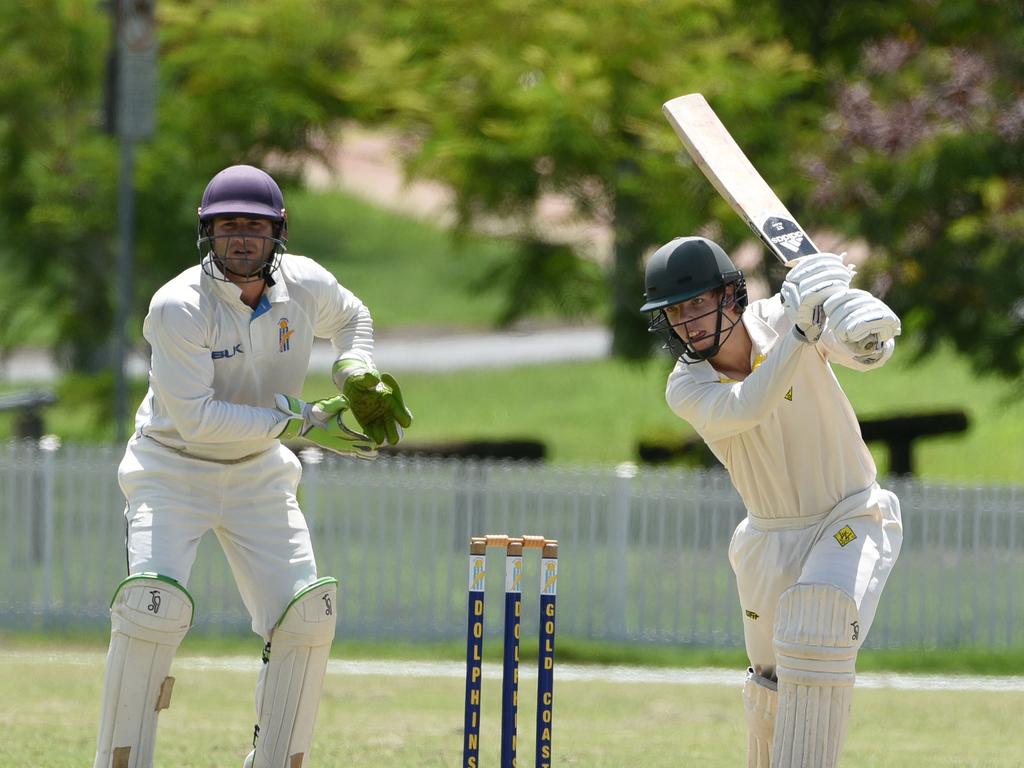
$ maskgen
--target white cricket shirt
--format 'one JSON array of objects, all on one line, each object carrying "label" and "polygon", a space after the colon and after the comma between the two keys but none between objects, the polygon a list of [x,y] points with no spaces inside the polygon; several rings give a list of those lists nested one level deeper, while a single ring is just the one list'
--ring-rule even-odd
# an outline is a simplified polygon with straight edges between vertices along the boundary
[{"label": "white cricket shirt", "polygon": [[373,332],[369,311],[353,293],[341,286],[331,273],[311,259],[286,252],[274,276],[275,284],[266,290],[255,311],[241,301],[239,287],[206,275],[199,264],[186,270],[155,292],[142,331],[152,348],[149,390],[136,415],[136,431],[166,446],[198,458],[233,461],[274,447],[283,416],[274,406],[275,392],[299,397],[310,360],[313,338],[329,338],[337,355],[354,348],[372,356]]},{"label": "white cricket shirt", "polygon": [[862,438],[857,419],[827,360],[863,369],[827,329],[816,346],[796,339],[778,296],[750,304],[741,319],[752,340],[752,373],[741,383],[722,378],[709,362],[678,363],[667,379],[666,400],[674,412],[693,426],[728,471],[749,515],[765,528],[799,527],[822,518],[842,500],[871,486],[876,480],[876,465]]}]

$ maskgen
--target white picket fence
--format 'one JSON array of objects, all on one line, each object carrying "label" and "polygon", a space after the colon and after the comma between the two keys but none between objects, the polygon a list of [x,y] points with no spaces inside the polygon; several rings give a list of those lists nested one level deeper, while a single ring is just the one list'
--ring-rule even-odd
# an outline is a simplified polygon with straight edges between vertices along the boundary
[{"label": "white picket fence", "polygon": [[[536,533],[560,540],[558,636],[590,639],[713,646],[742,646],[740,614],[726,552],[731,532],[744,513],[726,475],[718,472],[633,467],[570,468],[533,464],[392,458],[371,463],[322,457],[306,452],[300,500],[311,528],[320,571],[341,580],[339,636],[417,640],[460,638],[465,632],[467,546],[470,536],[493,532]],[[0,629],[105,627],[111,591],[125,573],[123,502],[114,477],[121,446],[62,446],[10,441],[0,447]],[[1015,486],[950,486],[891,480],[886,483],[902,500],[906,538],[867,645],[877,647],[1024,648],[1024,488]],[[205,537],[188,587],[196,599],[196,633],[247,632],[249,621],[215,538]],[[526,638],[536,635],[537,561],[528,552],[525,577],[523,631]],[[497,632],[501,609],[500,559],[495,551],[488,583],[488,624]]]}]

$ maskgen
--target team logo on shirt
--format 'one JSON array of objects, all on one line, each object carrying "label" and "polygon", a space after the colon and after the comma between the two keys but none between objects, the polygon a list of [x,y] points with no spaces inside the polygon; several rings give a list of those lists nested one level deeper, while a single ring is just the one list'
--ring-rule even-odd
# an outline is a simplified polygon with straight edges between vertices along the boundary
[{"label": "team logo on shirt", "polygon": [[759,614],[754,611],[748,609],[744,611],[744,612],[747,617],[755,621],[759,618]]},{"label": "team logo on shirt", "polygon": [[857,538],[856,534],[850,526],[846,525],[835,534],[834,537],[840,545],[841,547],[845,547],[849,543]]},{"label": "team logo on shirt", "polygon": [[283,318],[278,322],[279,334],[279,352],[287,352],[290,348],[290,339],[294,332],[289,327],[287,318]]},{"label": "team logo on shirt", "polygon": [[791,386],[785,396],[785,400],[792,402],[793,400],[793,389]]}]

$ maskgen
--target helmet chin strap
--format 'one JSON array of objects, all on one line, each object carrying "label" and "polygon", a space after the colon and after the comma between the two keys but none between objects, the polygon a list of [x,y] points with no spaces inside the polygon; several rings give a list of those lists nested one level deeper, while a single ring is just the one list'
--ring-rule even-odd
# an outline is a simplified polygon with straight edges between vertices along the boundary
[{"label": "helmet chin strap", "polygon": [[274,286],[276,281],[272,278],[272,270],[270,262],[264,265],[262,272],[262,278],[267,288]]},{"label": "helmet chin strap", "polygon": [[708,360],[718,354],[724,344],[740,321],[741,318],[731,319],[723,337],[723,321],[728,306],[734,305],[735,301],[723,295],[718,307],[714,337],[714,343],[705,350],[696,350],[689,341],[680,338],[684,347],[684,351],[681,357],[685,363],[694,363]]}]

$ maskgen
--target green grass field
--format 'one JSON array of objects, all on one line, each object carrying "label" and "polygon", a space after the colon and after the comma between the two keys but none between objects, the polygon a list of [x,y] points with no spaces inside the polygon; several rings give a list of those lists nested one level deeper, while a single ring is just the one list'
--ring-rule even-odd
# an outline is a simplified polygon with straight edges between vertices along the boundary
[{"label": "green grass field", "polygon": [[[663,768],[683,766],[733,768],[744,763],[745,733],[737,670],[737,686],[559,680],[556,669],[553,765],[598,768]],[[1019,728],[1019,714],[1024,708],[1024,692],[954,692],[863,688],[856,692],[844,768],[1007,768],[1024,765],[1024,737]],[[311,759],[316,766],[393,766],[397,768],[460,765],[461,753],[463,681],[460,677],[421,677],[331,673],[327,677]],[[55,655],[0,652],[0,689],[8,693],[0,710],[5,765],[44,765],[50,768],[70,768],[89,764],[93,754],[104,660],[100,650],[69,654],[54,650]],[[247,671],[199,668],[195,658],[183,653],[172,673],[176,678],[172,707],[162,714],[156,757],[157,765],[191,768],[240,765],[248,749],[252,725],[252,690],[257,662]],[[481,762],[485,765],[497,765],[499,680],[486,679],[484,689]],[[520,764],[532,765],[534,707],[532,678],[520,684]]]}]

